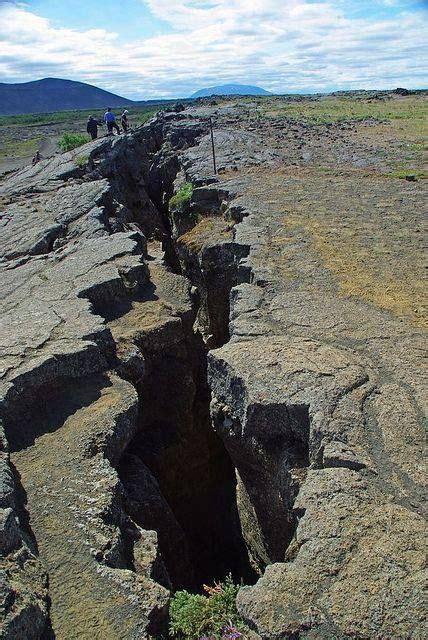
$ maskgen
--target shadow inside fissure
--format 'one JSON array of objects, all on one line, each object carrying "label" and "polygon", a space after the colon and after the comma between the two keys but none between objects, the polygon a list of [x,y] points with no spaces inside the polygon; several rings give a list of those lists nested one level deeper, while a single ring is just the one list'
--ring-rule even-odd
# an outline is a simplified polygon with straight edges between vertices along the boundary
[{"label": "shadow inside fissure", "polygon": [[230,573],[237,582],[254,583],[256,576],[250,564],[237,513],[235,470],[221,440],[213,431],[209,412],[210,394],[206,378],[206,349],[201,339],[194,336],[183,343],[163,344],[161,350],[154,349],[145,353],[148,371],[139,388],[140,403],[139,430],[122,459],[118,471],[126,493],[126,511],[141,528],[156,530],[158,537],[159,548],[173,589],[185,588],[198,591],[202,586],[224,578]]}]

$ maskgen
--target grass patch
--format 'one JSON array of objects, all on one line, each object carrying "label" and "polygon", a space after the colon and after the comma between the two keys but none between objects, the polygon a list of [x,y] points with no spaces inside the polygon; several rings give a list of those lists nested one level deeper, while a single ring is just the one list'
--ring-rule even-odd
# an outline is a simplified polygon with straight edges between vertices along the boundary
[{"label": "grass patch", "polygon": [[[16,115],[6,116],[2,116],[0,127],[19,126],[33,126],[66,123],[70,123],[78,121],[86,121],[90,115],[97,115],[101,118],[106,109],[95,109],[75,110],[69,110],[53,112],[40,113]],[[116,115],[120,115],[124,108],[128,108],[130,121],[138,119],[139,123],[143,123],[159,110],[166,105],[162,103],[155,103],[148,106],[134,107],[118,107],[113,109]]]},{"label": "grass patch", "polygon": [[89,156],[85,155],[86,156],[79,156],[74,159],[75,164],[80,168],[84,168],[86,165],[89,159]]},{"label": "grass patch", "polygon": [[356,99],[350,96],[331,97],[295,102],[278,99],[261,103],[260,109],[268,115],[276,117],[288,117],[314,124],[321,124],[351,121],[357,121],[373,120],[381,122],[398,121],[402,123],[411,119],[414,129],[426,130],[426,125],[428,113],[428,102],[419,96],[410,96],[404,99],[379,100],[363,99]]},{"label": "grass patch", "polygon": [[72,150],[87,143],[89,139],[87,135],[72,133],[65,133],[62,137],[59,142],[59,146],[64,152]]},{"label": "grass patch", "polygon": [[[141,126],[143,124],[151,118],[156,114],[158,110],[150,110],[145,112],[137,114],[135,115],[138,117],[139,123]],[[128,116],[131,121],[133,117],[133,114],[131,110]]]},{"label": "grass patch", "polygon": [[423,171],[401,170],[394,170],[389,173],[388,176],[397,178],[402,179],[406,179],[410,181],[416,181],[420,179],[425,179],[428,177],[427,173]]},{"label": "grass patch", "polygon": [[224,582],[217,584],[213,587],[203,587],[207,595],[192,594],[186,591],[178,591],[172,599],[170,606],[170,631],[173,636],[185,640],[233,640],[244,639],[247,628],[239,616],[236,606],[236,597],[240,586],[234,584],[230,575]]},{"label": "grass patch", "polygon": [[211,243],[220,242],[233,238],[232,230],[222,216],[213,216],[211,217],[202,217],[198,222],[191,230],[184,234],[178,239],[178,243],[187,247],[189,251],[196,252],[201,251],[203,247]]},{"label": "grass patch", "polygon": [[0,150],[0,157],[5,157],[18,158],[23,157],[30,156],[35,153],[37,149],[42,138],[40,137],[35,137],[22,140],[9,140],[1,143]]},{"label": "grass patch", "polygon": [[[343,228],[334,215],[324,220],[320,220],[315,216],[288,213],[284,219],[285,226],[292,231],[303,229],[310,239],[315,254],[321,258],[323,264],[337,280],[341,296],[353,296],[370,302],[378,307],[389,311],[397,317],[410,319],[415,325],[423,327],[427,324],[424,307],[425,293],[423,280],[418,276],[423,271],[421,255],[416,252],[404,262],[393,260],[389,257],[401,248],[400,237],[395,237],[389,232],[394,225],[391,213],[388,217],[392,220],[387,228],[379,230],[375,225],[359,223],[358,218],[352,220],[347,218],[347,226]],[[366,243],[370,236],[370,245]],[[383,222],[387,223],[386,216]]]}]

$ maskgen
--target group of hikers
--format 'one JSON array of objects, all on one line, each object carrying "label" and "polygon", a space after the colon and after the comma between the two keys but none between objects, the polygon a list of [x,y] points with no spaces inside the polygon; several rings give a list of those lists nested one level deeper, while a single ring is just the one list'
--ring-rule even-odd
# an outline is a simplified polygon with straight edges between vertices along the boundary
[{"label": "group of hikers", "polygon": [[[94,141],[98,136],[98,127],[106,124],[107,128],[107,135],[113,135],[113,130],[120,134],[120,129],[116,121],[116,117],[110,106],[105,113],[102,121],[91,115],[88,120],[87,125],[87,132]],[[121,124],[123,132],[126,133],[129,131],[129,127],[128,110],[125,109],[121,116]]]},{"label": "group of hikers", "polygon": [[[89,116],[87,124],[87,132],[94,141],[98,136],[98,127],[106,124],[107,128],[107,135],[113,135],[113,129],[119,134],[121,133],[120,129],[116,121],[116,117],[110,106],[105,113],[102,121],[98,119],[93,115]],[[128,110],[125,109],[121,115],[121,124],[123,133],[128,133],[130,126],[128,116]],[[33,166],[39,163],[42,158],[38,149],[32,159],[32,164]]]}]

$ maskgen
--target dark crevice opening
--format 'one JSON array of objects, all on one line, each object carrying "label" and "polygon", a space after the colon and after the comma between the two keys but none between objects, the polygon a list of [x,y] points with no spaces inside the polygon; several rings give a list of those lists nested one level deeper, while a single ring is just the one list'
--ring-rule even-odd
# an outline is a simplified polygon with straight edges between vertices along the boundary
[{"label": "dark crevice opening", "polygon": [[[189,331],[183,341],[171,344],[163,342],[141,348],[145,364],[145,374],[135,385],[139,395],[139,429],[121,459],[118,470],[125,492],[124,507],[131,520],[142,529],[157,531],[161,562],[152,577],[166,586],[169,580],[172,588],[199,591],[203,584],[210,584],[231,574],[236,582],[253,584],[258,576],[251,566],[238,515],[236,491],[237,483],[234,465],[222,441],[213,430],[209,411],[210,393],[207,381],[207,347],[200,335]],[[217,347],[229,341],[229,297],[231,288],[238,283],[237,267],[242,249],[229,247],[209,257],[207,280],[196,283],[206,287],[205,309],[213,337],[209,347]],[[162,168],[160,160],[161,152],[155,156],[145,181],[148,196],[161,224],[150,236],[162,241],[165,268],[182,275],[184,266],[179,259],[168,213],[168,202],[173,193],[173,183],[180,167],[176,157],[168,159]],[[122,184],[120,192],[126,191],[126,202],[139,226],[138,198],[133,200],[130,185],[125,189]],[[114,311],[127,312],[131,302],[116,295]],[[196,282],[190,273],[185,274],[194,286]],[[162,562],[167,574],[165,579]],[[132,568],[132,556],[128,564]]]},{"label": "dark crevice opening", "polygon": [[231,574],[236,582],[254,583],[257,577],[251,566],[241,530],[237,511],[235,470],[222,441],[213,431],[209,412],[210,396],[206,375],[206,348],[201,338],[193,335],[182,341],[145,354],[149,369],[138,390],[140,399],[139,431],[129,446],[118,469],[126,493],[125,506],[130,516],[141,528],[157,530],[159,549],[173,589],[185,588],[194,591],[200,590],[203,584],[210,584]]}]

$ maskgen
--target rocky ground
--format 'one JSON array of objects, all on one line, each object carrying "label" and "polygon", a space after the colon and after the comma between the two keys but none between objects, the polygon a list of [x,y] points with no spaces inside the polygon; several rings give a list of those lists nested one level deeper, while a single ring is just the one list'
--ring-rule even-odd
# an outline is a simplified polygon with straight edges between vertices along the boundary
[{"label": "rocky ground", "polygon": [[[131,135],[99,140],[8,176],[0,182],[2,421],[1,477],[3,638],[16,638],[162,638],[167,633],[170,590],[194,589],[230,573],[249,584],[238,592],[238,610],[256,637],[271,640],[286,638],[423,638],[426,634],[422,597],[425,523],[423,481],[424,351],[426,347],[423,283],[424,194],[420,119],[426,96],[388,96],[389,119],[373,118],[373,103],[352,105],[349,117],[338,116],[338,103],[287,105],[272,99],[199,105],[179,114],[162,114]],[[194,185],[189,209],[169,214],[168,201],[184,180]],[[207,117],[213,118],[219,173],[214,177]]]}]

